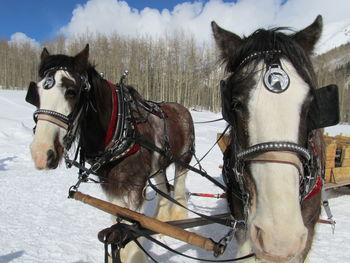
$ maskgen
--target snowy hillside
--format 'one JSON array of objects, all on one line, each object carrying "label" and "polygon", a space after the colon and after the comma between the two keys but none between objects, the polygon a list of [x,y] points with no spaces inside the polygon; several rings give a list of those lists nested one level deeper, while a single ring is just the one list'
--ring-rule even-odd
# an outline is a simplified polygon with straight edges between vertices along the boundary
[{"label": "snowy hillside", "polygon": [[[29,145],[31,141],[33,124],[32,115],[34,108],[24,102],[25,92],[0,90],[0,228],[0,263],[14,262],[29,263],[45,262],[56,263],[86,263],[103,262],[104,253],[102,244],[97,239],[97,233],[102,229],[111,226],[110,216],[87,205],[67,198],[68,188],[76,182],[76,169],[67,170],[62,164],[59,169],[52,171],[35,171],[29,152]],[[349,262],[350,256],[350,193],[348,189],[343,188],[337,191],[330,192],[330,204],[337,223],[334,236],[329,225],[318,225],[314,244],[310,258],[312,263],[328,263],[332,262],[341,263]],[[216,134],[224,129],[226,123],[222,121],[218,123],[202,124],[196,124],[196,140],[197,154],[200,158],[215,142]],[[226,212],[225,200],[191,197],[189,201],[189,207],[197,211],[209,214],[222,213]],[[190,173],[187,182],[188,192],[221,193],[219,189],[198,175]],[[164,237],[162,241],[181,252],[204,258],[212,258],[211,253],[190,246],[170,238]],[[197,262],[174,255],[146,241],[145,246],[160,262]],[[204,170],[220,179],[220,171],[218,167],[222,160],[221,153],[217,145],[203,163]],[[199,233],[217,240],[229,231],[222,226],[212,225],[193,229]],[[105,198],[99,186],[94,184],[82,184],[80,191],[101,198]],[[207,112],[192,112],[195,121],[203,121],[210,120],[220,117],[220,115]],[[329,130],[329,134],[350,133],[349,126],[340,126]],[[232,241],[222,259],[232,257],[236,245]],[[151,215],[154,203],[149,201],[146,205],[146,214]]]},{"label": "snowy hillside", "polygon": [[321,38],[316,47],[316,54],[322,54],[330,50],[339,46],[347,43],[350,42],[350,19],[340,22],[336,22],[324,25],[324,30],[322,34]]}]

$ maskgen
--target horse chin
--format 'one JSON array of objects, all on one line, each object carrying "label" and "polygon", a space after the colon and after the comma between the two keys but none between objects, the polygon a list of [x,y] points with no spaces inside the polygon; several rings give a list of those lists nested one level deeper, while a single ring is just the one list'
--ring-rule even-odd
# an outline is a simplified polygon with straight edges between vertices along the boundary
[{"label": "horse chin", "polygon": [[300,261],[294,261],[299,258],[298,256],[294,256],[284,257],[272,255],[264,252],[259,251],[255,251],[256,259],[257,257],[257,262],[270,263],[281,263],[298,262]]},{"label": "horse chin", "polygon": [[38,170],[49,170],[56,169],[58,166],[63,155],[64,149],[59,141],[58,137],[56,137],[54,141],[54,145],[50,147],[50,146],[44,143],[43,144],[33,143],[31,146],[31,150],[32,156],[34,160],[35,166]]}]

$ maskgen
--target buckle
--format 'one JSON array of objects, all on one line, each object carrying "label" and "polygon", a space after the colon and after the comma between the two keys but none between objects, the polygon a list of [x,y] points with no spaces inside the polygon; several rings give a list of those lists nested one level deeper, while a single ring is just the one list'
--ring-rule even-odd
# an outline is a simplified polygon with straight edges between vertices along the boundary
[{"label": "buckle", "polygon": [[95,173],[101,168],[102,164],[99,162],[94,163],[91,167],[90,170]]}]

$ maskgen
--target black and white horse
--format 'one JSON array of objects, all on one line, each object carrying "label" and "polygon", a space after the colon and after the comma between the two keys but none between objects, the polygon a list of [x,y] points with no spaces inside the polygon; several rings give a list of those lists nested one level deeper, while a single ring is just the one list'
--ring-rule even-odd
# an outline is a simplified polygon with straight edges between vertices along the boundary
[{"label": "black and white horse", "polygon": [[[34,138],[30,148],[35,165],[37,169],[55,169],[74,141],[80,146],[80,157],[91,164],[93,172],[99,177],[102,188],[112,202],[133,210],[140,210],[144,199],[143,191],[149,176],[153,175],[158,188],[162,191],[169,194],[169,186],[165,172],[171,161],[152,149],[143,147],[132,139],[138,136],[185,163],[189,163],[192,157],[194,144],[194,130],[192,118],[188,110],[180,104],[174,103],[154,103],[143,99],[133,87],[123,85],[116,87],[102,78],[88,61],[89,49],[88,45],[80,53],[74,56],[58,55],[50,55],[46,49],[42,50],[39,72],[40,80],[36,83],[32,82],[27,93],[27,101],[37,106],[34,116],[36,120],[36,125]],[[186,210],[178,206],[172,206],[168,200],[159,196],[155,218],[162,220],[181,219],[186,217]],[[186,169],[175,163],[174,198],[182,204],[186,206],[185,189]],[[133,242],[128,244],[124,250],[124,262],[146,262],[146,258]]]},{"label": "black and white horse", "polygon": [[[318,92],[310,56],[321,34],[322,28],[322,19],[320,15],[311,25],[300,31],[292,34],[286,34],[283,27],[270,30],[259,29],[249,36],[242,38],[235,34],[219,27],[216,23],[212,21],[212,28],[216,42],[221,52],[222,60],[226,66],[227,78],[221,82],[223,115],[231,126],[231,144],[225,153],[223,174],[228,187],[228,199],[231,212],[234,218],[244,225],[237,231],[236,235],[239,245],[239,256],[254,252],[260,262],[304,262],[310,249],[315,231],[315,225],[321,212],[321,191],[324,163],[324,148],[320,128],[330,124],[321,122],[324,117],[320,112],[321,105],[318,99],[336,91],[332,87],[322,89],[323,96]],[[337,121],[336,111],[334,119],[329,122]]]}]

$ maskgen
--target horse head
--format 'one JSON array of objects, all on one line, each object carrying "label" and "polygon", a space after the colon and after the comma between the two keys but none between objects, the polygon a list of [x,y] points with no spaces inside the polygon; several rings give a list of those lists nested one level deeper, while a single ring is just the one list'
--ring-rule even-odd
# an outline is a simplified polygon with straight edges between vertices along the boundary
[{"label": "horse head", "polygon": [[[304,199],[315,184],[317,176],[309,173],[311,160],[317,153],[310,149],[310,135],[315,133],[310,120],[310,113],[314,107],[316,90],[315,76],[310,57],[316,43],[321,35],[323,18],[319,15],[313,23],[301,31],[291,34],[283,32],[287,28],[278,28],[269,30],[259,29],[249,36],[242,38],[235,34],[219,27],[216,23],[212,21],[212,28],[216,42],[221,52],[221,57],[226,66],[227,78],[221,82],[223,115],[232,127],[231,134],[232,143],[225,158],[226,178],[231,195],[230,206],[232,214],[245,220],[247,227],[242,243],[246,241],[258,257],[276,262],[295,260],[290,262],[304,262],[297,258],[304,258],[309,250],[313,234],[314,223],[320,212],[320,202],[319,195],[312,215],[306,215]],[[321,170],[319,166],[313,164],[311,169]],[[237,191],[240,192],[240,197],[236,199]],[[236,194],[231,188],[237,189]],[[306,179],[312,176],[312,180]]]},{"label": "horse head", "polygon": [[32,156],[34,160],[36,168],[41,169],[55,169],[58,165],[63,155],[64,149],[69,147],[75,135],[77,127],[77,120],[81,117],[83,108],[82,102],[84,95],[89,89],[89,84],[86,71],[88,66],[89,47],[87,44],[84,50],[73,57],[64,55],[50,55],[45,47],[41,54],[41,62],[39,68],[39,75],[40,79],[38,83],[31,82],[27,94],[26,101],[38,107],[33,116],[36,122],[35,135],[30,147]]}]

